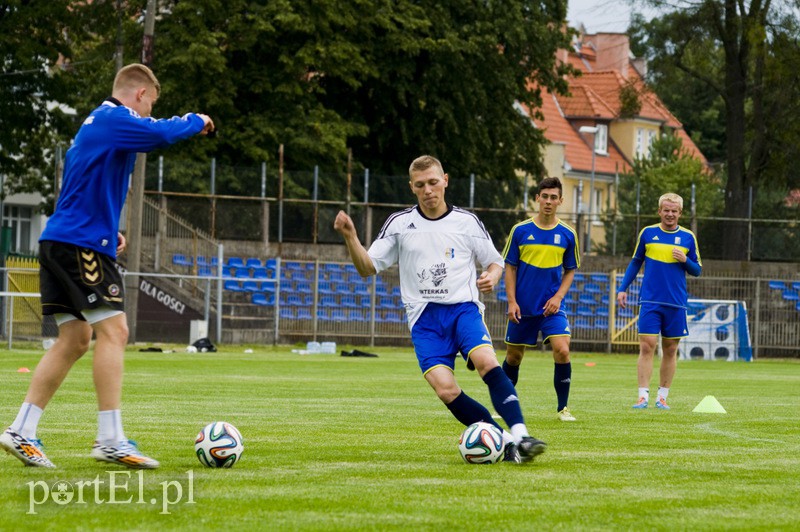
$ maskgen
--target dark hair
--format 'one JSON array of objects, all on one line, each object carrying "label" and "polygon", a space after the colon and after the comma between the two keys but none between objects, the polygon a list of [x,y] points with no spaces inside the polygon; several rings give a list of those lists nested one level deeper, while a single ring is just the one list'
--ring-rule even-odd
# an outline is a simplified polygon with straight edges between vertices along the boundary
[{"label": "dark hair", "polygon": [[539,195],[543,189],[557,188],[559,191],[559,197],[563,196],[563,189],[561,181],[558,177],[548,177],[540,181],[538,185],[536,190],[536,194]]}]

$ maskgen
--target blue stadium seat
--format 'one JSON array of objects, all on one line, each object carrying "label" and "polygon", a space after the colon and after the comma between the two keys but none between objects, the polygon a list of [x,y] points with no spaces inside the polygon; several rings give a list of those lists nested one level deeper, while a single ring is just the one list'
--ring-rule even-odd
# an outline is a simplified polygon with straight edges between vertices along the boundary
[{"label": "blue stadium seat", "polygon": [[573,305],[578,303],[578,298],[577,294],[573,291],[569,291],[563,301],[564,302],[568,303]]},{"label": "blue stadium seat", "polygon": [[800,311],[800,302],[798,302],[796,306],[796,309],[799,313]]},{"label": "blue stadium seat", "polygon": [[636,315],[634,311],[629,305],[626,309],[618,308],[618,317],[625,318],[632,318]]},{"label": "blue stadium seat", "polygon": [[344,265],[343,269],[346,274],[354,274],[359,275],[357,270],[355,266],[352,264],[347,264],[345,265]]},{"label": "blue stadium seat", "polygon": [[496,296],[497,300],[502,302],[506,302],[508,301],[507,296],[507,292],[504,290],[502,290],[497,292]]},{"label": "blue stadium seat", "polygon": [[578,306],[577,309],[577,315],[580,316],[586,317],[590,317],[594,315],[594,312],[592,308],[588,306]]},{"label": "blue stadium seat", "polygon": [[345,310],[341,308],[337,308],[332,310],[330,316],[332,321],[342,322],[347,321],[347,316]]},{"label": "blue stadium seat", "polygon": [[235,292],[242,292],[243,290],[239,282],[234,280],[225,280],[223,286],[224,290]]},{"label": "blue stadium seat", "polygon": [[317,313],[317,319],[320,321],[330,321],[330,316],[327,309],[323,308],[318,308]]},{"label": "blue stadium seat", "polygon": [[576,306],[574,303],[566,303],[566,304],[562,302],[561,308],[567,315],[571,315],[575,314]]},{"label": "blue stadium seat", "polygon": [[575,320],[574,327],[576,329],[592,329],[592,324],[590,319],[585,317],[580,317]]},{"label": "blue stadium seat", "polygon": [[609,280],[609,276],[606,274],[591,274],[590,277],[590,281],[594,283],[601,284],[607,284]]},{"label": "blue stadium seat", "polygon": [[603,291],[598,284],[594,283],[588,283],[584,285],[583,289],[586,293],[593,294],[598,294],[602,292],[604,292]]},{"label": "blue stadium seat", "polygon": [[265,292],[272,293],[276,292],[276,284],[273,282],[268,282],[266,281],[261,283],[261,290]]},{"label": "blue stadium seat", "polygon": [[255,279],[266,279],[270,278],[267,268],[263,267],[264,266],[259,266],[252,269],[252,277]]},{"label": "blue stadium seat", "polygon": [[379,281],[376,285],[375,290],[376,295],[384,295],[382,296],[390,295],[390,292],[386,284]]},{"label": "blue stadium seat", "polygon": [[172,262],[174,265],[185,266],[192,266],[193,264],[192,258],[182,254],[175,254],[172,258]]},{"label": "blue stadium seat", "polygon": [[325,263],[322,265],[322,269],[327,272],[331,273],[332,272],[338,272],[340,273],[344,271],[344,269],[342,265],[337,263]]},{"label": "blue stadium seat", "polygon": [[281,280],[280,283],[280,291],[283,292],[295,292],[295,287],[294,283],[290,280]]},{"label": "blue stadium seat", "polygon": [[246,259],[245,266],[247,268],[258,268],[262,267],[262,263],[260,259],[258,258],[251,257]]},{"label": "blue stadium seat", "polygon": [[330,282],[321,280],[318,284],[318,290],[319,294],[331,295],[335,293],[334,289]]},{"label": "blue stadium seat", "polygon": [[791,301],[796,301],[800,300],[800,296],[796,291],[792,290],[786,290],[782,293],[782,297],[784,300]]},{"label": "blue stadium seat", "polygon": [[342,297],[341,302],[341,307],[356,309],[360,308],[360,306],[357,302],[355,296],[351,295]]},{"label": "blue stadium seat", "polygon": [[601,297],[601,299],[600,301],[602,305],[609,305],[609,295],[604,293]]},{"label": "blue stadium seat", "polygon": [[782,291],[786,289],[786,285],[783,281],[775,280],[770,280],[768,284],[769,288],[774,290],[778,290]]},{"label": "blue stadium seat", "polygon": [[236,268],[240,268],[244,267],[244,262],[242,258],[238,257],[229,257],[226,264],[231,267]]},{"label": "blue stadium seat", "polygon": [[288,319],[290,320],[295,319],[295,314],[293,309],[288,307],[281,307],[280,310],[280,314],[279,312],[280,319]]},{"label": "blue stadium seat", "polygon": [[583,283],[586,279],[586,278],[584,274],[579,272],[576,272],[574,276],[574,282]]},{"label": "blue stadium seat", "polygon": [[311,314],[311,309],[308,307],[301,307],[297,309],[297,319],[304,320],[309,320],[313,319],[312,312]]},{"label": "blue stadium seat", "polygon": [[609,326],[609,323],[607,318],[603,317],[600,317],[595,320],[594,324],[594,328],[596,329],[607,330]]},{"label": "blue stadium seat", "polygon": [[402,317],[401,317],[399,312],[395,311],[388,311],[385,313],[384,320],[385,322],[398,323],[402,323],[403,321]]},{"label": "blue stadium seat", "polygon": [[235,276],[235,270],[230,266],[223,266],[223,277],[228,278],[234,278]]},{"label": "blue stadium seat", "polygon": [[376,308],[383,309],[393,309],[397,308],[394,302],[394,298],[390,296],[381,296],[377,298]]},{"label": "blue stadium seat", "polygon": [[322,307],[335,308],[339,307],[335,297],[331,295],[321,296],[319,306]]},{"label": "blue stadium seat", "polygon": [[595,315],[601,317],[605,317],[606,319],[609,315],[609,308],[606,306],[597,306],[595,310]]},{"label": "blue stadium seat", "polygon": [[294,261],[287,261],[283,263],[283,269],[285,269],[291,271],[302,271],[303,267],[301,263]]},{"label": "blue stadium seat", "polygon": [[216,272],[215,270],[208,266],[199,266],[198,269],[198,276],[208,277],[212,277],[215,276]]},{"label": "blue stadium seat", "polygon": [[299,307],[304,306],[301,297],[297,294],[289,294],[283,296],[284,305],[289,306],[294,306]]},{"label": "blue stadium seat", "polygon": [[295,290],[300,293],[305,294],[309,294],[313,293],[312,285],[308,282],[298,282],[295,286]]},{"label": "blue stadium seat", "polygon": [[244,281],[242,284],[242,289],[243,291],[254,292],[259,292],[260,290],[260,286],[258,282],[253,280],[249,280],[251,281]]},{"label": "blue stadium seat", "polygon": [[353,289],[353,293],[360,295],[368,295],[370,292],[370,288],[369,284],[365,281],[360,281],[351,285]]},{"label": "blue stadium seat", "polygon": [[334,272],[329,272],[326,279],[332,283],[345,283],[345,277],[342,271],[338,271],[332,271]]},{"label": "blue stadium seat", "polygon": [[356,322],[363,322],[368,321],[368,319],[361,310],[349,310],[348,315],[348,320]]},{"label": "blue stadium seat", "polygon": [[578,301],[581,305],[588,305],[592,306],[597,304],[597,302],[594,296],[587,294],[583,294],[579,296]]},{"label": "blue stadium seat", "polygon": [[275,304],[275,299],[273,294],[268,295],[260,292],[254,292],[251,297],[251,302],[256,305],[263,306],[271,306]]},{"label": "blue stadium seat", "polygon": [[203,256],[197,256],[196,263],[199,266],[209,266],[210,264],[207,257]]},{"label": "blue stadium seat", "polygon": [[334,289],[335,293],[340,294],[350,294],[352,293],[349,284],[345,282],[339,282],[334,285]]},{"label": "blue stadium seat", "polygon": [[235,270],[235,274],[234,276],[238,279],[247,279],[251,278],[250,275],[250,271],[248,268],[242,267],[237,267]]},{"label": "blue stadium seat", "polygon": [[359,299],[359,304],[361,308],[370,309],[371,307],[371,297],[368,295],[364,296],[360,296]]},{"label": "blue stadium seat", "polygon": [[792,282],[791,287],[793,290],[800,291],[800,282]]},{"label": "blue stadium seat", "polygon": [[398,285],[397,285],[393,287],[391,291],[391,295],[395,297],[401,297],[401,287]]}]

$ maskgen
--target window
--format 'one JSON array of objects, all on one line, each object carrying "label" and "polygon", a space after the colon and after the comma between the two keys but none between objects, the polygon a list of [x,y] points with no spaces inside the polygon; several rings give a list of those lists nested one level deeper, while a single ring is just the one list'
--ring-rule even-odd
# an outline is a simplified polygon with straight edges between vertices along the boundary
[{"label": "window", "polygon": [[602,225],[602,222],[600,220],[600,215],[603,211],[603,189],[596,188],[593,192],[593,208],[592,219],[594,225]]},{"label": "window", "polygon": [[573,186],[572,197],[572,215],[573,213],[572,220],[574,224],[577,220],[577,216],[580,211],[580,202],[581,200],[580,195],[581,191],[578,185]]},{"label": "window", "polygon": [[645,132],[644,128],[640,127],[636,129],[636,146],[635,153],[637,158],[643,158],[647,155],[646,151],[645,140]]},{"label": "window", "polygon": [[10,251],[20,253],[30,251],[31,229],[31,220],[33,213],[32,207],[27,207],[12,205],[5,205],[3,222],[5,227],[11,227],[11,242]]},{"label": "window", "polygon": [[604,155],[608,154],[608,125],[597,125],[597,131],[595,135],[595,151],[600,154]]},{"label": "window", "polygon": [[649,155],[650,151],[650,150],[658,135],[658,131],[654,130],[650,130],[648,132],[647,151]]}]

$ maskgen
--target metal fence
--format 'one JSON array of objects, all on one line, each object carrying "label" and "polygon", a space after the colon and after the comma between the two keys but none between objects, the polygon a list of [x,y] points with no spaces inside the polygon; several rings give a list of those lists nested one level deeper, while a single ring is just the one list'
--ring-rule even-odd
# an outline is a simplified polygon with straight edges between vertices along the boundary
[{"label": "metal fence", "polygon": [[[207,323],[209,338],[223,344],[289,344],[313,341],[334,341],[341,344],[410,346],[409,334],[401,301],[396,267],[370,279],[361,279],[350,264],[315,261],[285,261],[275,258],[257,266],[242,261],[241,265],[212,268],[212,276],[193,275],[197,265],[172,265],[183,273],[136,273],[139,302],[136,324],[139,342],[188,344],[193,323]],[[800,276],[793,279],[766,279],[742,277],[690,277],[688,287],[692,298],[742,301],[746,303],[754,356],[800,357],[797,341],[800,335]],[[636,352],[638,344],[635,325],[636,308],[618,309],[614,303],[615,284],[621,280],[622,272],[580,272],[563,304],[570,318],[573,350]],[[35,267],[3,269],[8,291],[2,296],[4,311],[3,332],[11,346],[13,340],[39,340],[56,335],[55,325],[42,318],[36,297],[15,296],[14,292],[30,294],[38,291],[38,278]],[[501,285],[495,293],[485,298],[487,324],[498,348],[502,347],[506,323],[504,290]],[[638,290],[638,281],[629,290],[633,299]]]},{"label": "metal fence", "polygon": [[[416,202],[409,189],[407,176],[372,174],[368,169],[351,172],[322,172],[318,167],[308,170],[287,169],[265,164],[250,167],[217,165],[215,161],[175,160],[162,158],[149,158],[146,173],[146,193],[167,205],[169,210],[213,239],[269,242],[341,243],[331,227],[338,209],[345,209],[352,215],[362,239],[370,243],[390,213]],[[784,210],[790,218],[773,219],[752,217],[737,219],[695,215],[694,195],[688,190],[679,192],[687,198],[681,225],[697,230],[704,259],[721,259],[726,256],[721,236],[735,224],[741,224],[748,239],[741,244],[749,261],[795,261],[800,254],[800,208]],[[535,184],[528,175],[515,182],[498,182],[488,175],[451,175],[447,196],[453,204],[472,210],[480,216],[498,247],[502,247],[510,228],[532,210]],[[576,208],[565,188],[565,199],[558,215],[575,228],[586,247],[588,236],[594,241],[589,248],[603,255],[630,256],[638,233],[643,226],[659,222],[654,208],[638,214],[622,214],[613,203],[611,194],[607,194],[605,209],[597,209],[590,218],[581,206]]]}]

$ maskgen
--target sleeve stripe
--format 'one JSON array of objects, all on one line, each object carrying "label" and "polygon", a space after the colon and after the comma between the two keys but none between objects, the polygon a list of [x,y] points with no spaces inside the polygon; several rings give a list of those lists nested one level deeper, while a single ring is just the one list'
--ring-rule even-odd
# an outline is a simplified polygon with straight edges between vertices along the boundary
[{"label": "sleeve stripe", "polygon": [[380,239],[386,237],[386,232],[390,224],[397,218],[402,215],[410,213],[414,207],[409,208],[401,211],[398,211],[392,214],[387,218],[377,236],[376,239]]},{"label": "sleeve stripe", "polygon": [[479,227],[483,232],[486,238],[490,239],[491,238],[483,223],[478,217],[478,216],[471,212],[456,206],[453,206],[453,211],[468,215],[474,218],[477,223]]}]

